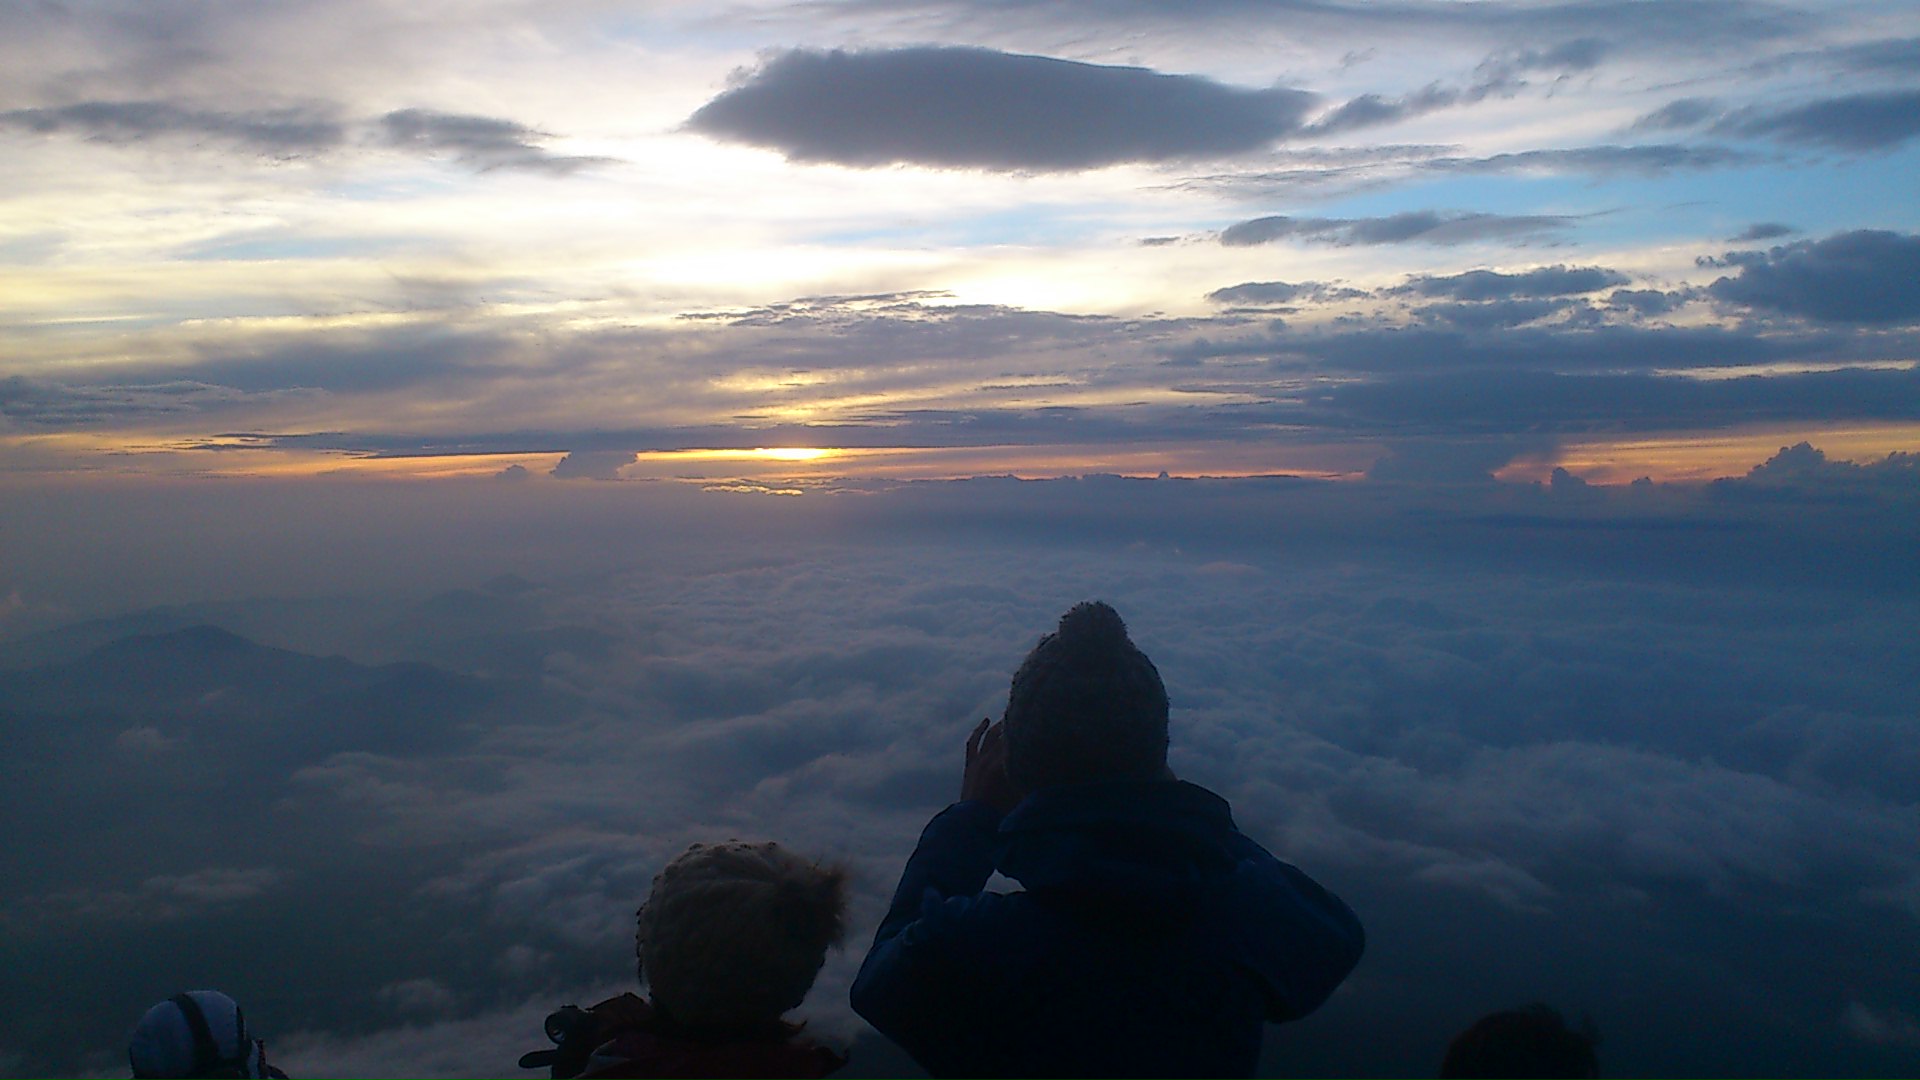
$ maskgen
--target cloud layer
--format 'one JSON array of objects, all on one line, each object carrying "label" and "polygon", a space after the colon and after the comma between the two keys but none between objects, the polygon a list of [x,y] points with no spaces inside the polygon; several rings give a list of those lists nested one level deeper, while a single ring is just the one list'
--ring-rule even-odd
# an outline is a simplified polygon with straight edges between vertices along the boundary
[{"label": "cloud layer", "polygon": [[[571,485],[468,486],[463,495],[358,495],[351,529],[309,494],[258,517],[280,493],[247,485],[176,492],[137,540],[149,568],[121,588],[193,585],[197,574],[273,582],[304,566],[310,601],[234,594],[0,643],[0,690],[13,748],[4,797],[33,840],[9,850],[0,914],[23,960],[4,1003],[23,1023],[4,1048],[44,1072],[84,1068],[81,1047],[115,1050],[126,1020],[185,978],[234,990],[289,1071],[491,1073],[537,1044],[544,1011],[628,985],[632,909],[660,864],[691,840],[765,835],[853,865],[856,939],[803,1008],[820,1034],[853,1039],[860,1073],[899,1069],[844,1008],[846,982],[920,824],[952,794],[964,729],[1003,704],[1008,673],[1062,608],[1093,595],[1116,603],[1170,684],[1176,770],[1229,796],[1242,827],[1352,900],[1370,927],[1367,963],[1320,1017],[1271,1036],[1267,1072],[1407,1073],[1430,1067],[1449,1034],[1482,1012],[1542,994],[1600,1023],[1608,1068],[1625,1073],[1789,1065],[1894,1072],[1915,987],[1902,956],[1866,944],[1911,932],[1920,861],[1913,823],[1912,545],[1920,476],[1910,460],[1851,467],[1803,446],[1714,491],[1485,484],[1460,490],[1279,481],[977,481],[844,496],[839,505]],[[265,523],[240,549],[178,527],[223,507]],[[330,529],[391,551],[386,560],[305,558],[306,546],[339,547]],[[70,543],[59,551],[77,581],[121,556]],[[1681,1037],[1704,1013],[1726,1037],[1704,1045]],[[18,532],[36,566],[55,530]],[[61,987],[85,987],[99,1008],[65,1010]],[[540,558],[493,519],[521,520]],[[217,859],[198,841],[200,823],[224,837]],[[412,577],[407,587],[367,588],[389,570]],[[276,649],[197,624],[229,622]]]}]

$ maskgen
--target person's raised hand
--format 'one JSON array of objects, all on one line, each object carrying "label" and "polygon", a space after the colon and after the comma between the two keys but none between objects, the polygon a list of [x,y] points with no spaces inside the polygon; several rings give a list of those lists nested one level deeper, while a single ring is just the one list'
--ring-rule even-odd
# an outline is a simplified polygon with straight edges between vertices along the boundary
[{"label": "person's raised hand", "polygon": [[1006,749],[1004,725],[983,718],[967,739],[965,762],[960,798],[985,802],[1003,814],[1012,810],[1022,797],[1006,774]]}]

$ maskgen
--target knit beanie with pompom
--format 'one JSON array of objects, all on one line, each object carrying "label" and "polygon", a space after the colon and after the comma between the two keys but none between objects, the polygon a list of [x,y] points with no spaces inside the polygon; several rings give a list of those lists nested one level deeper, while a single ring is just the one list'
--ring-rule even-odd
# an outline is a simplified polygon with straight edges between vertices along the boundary
[{"label": "knit beanie with pompom", "polygon": [[1014,675],[1004,716],[1008,777],[1022,790],[1103,780],[1152,779],[1164,773],[1168,743],[1168,697],[1156,667],[1131,641],[1125,624],[1111,605],[1095,601],[1078,604],[1061,617],[1058,631],[1041,639]]},{"label": "knit beanie with pompom", "polygon": [[821,867],[774,844],[733,840],[716,845],[695,844],[671,862],[655,877],[650,894],[637,913],[636,951],[640,976],[656,1005],[676,1023],[698,1028],[740,1029],[769,1024],[802,1002],[824,962],[827,948],[840,942],[845,930],[846,872],[838,867]]}]

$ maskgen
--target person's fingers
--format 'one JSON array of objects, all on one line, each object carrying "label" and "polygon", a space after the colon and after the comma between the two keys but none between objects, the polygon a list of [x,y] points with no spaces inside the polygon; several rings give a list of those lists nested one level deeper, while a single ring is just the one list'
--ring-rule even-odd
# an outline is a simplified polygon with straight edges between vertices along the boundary
[{"label": "person's fingers", "polygon": [[969,760],[977,755],[990,728],[990,723],[988,719],[983,718],[966,740],[966,753]]}]

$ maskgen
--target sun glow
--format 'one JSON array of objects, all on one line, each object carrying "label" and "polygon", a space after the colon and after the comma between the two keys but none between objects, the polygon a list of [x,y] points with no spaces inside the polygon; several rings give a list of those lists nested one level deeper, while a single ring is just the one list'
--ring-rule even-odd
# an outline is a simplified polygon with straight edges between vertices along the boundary
[{"label": "sun glow", "polygon": [[834,455],[834,451],[829,449],[797,447],[777,447],[775,448],[756,448],[751,452],[753,456],[770,460],[797,462],[810,462]]}]

